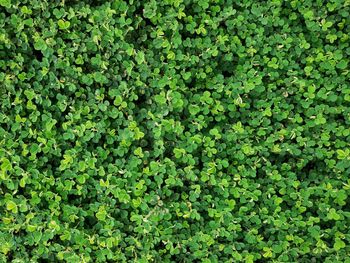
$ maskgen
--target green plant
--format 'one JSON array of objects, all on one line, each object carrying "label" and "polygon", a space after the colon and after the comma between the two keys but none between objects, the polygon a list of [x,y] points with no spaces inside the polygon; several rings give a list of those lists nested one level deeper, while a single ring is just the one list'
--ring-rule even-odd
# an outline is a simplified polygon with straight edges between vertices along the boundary
[{"label": "green plant", "polygon": [[350,0],[313,1],[191,0],[114,0],[76,1],[0,0],[0,262],[293,262],[349,262],[350,245],[350,103],[349,64]]}]

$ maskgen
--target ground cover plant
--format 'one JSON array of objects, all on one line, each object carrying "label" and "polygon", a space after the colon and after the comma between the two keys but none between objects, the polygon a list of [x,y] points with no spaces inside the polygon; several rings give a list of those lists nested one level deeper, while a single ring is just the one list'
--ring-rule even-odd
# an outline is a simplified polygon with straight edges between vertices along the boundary
[{"label": "ground cover plant", "polygon": [[0,0],[0,262],[276,262],[350,262],[350,73],[349,66],[350,46],[350,0],[275,0],[267,1],[245,0],[117,0],[111,1],[93,0]]}]

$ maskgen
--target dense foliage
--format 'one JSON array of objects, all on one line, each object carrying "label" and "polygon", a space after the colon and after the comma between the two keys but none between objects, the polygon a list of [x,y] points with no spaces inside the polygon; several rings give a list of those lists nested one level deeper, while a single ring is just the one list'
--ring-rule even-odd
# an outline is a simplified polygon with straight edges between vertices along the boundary
[{"label": "dense foliage", "polygon": [[113,0],[108,1],[86,0],[0,0],[0,262],[291,262],[350,262],[350,73],[349,68],[350,46],[350,0],[276,0],[266,1],[244,0]]}]

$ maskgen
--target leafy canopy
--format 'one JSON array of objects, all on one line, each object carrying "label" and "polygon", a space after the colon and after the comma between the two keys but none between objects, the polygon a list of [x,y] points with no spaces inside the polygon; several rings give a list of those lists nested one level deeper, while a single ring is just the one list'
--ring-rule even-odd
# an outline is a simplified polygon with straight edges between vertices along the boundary
[{"label": "leafy canopy", "polygon": [[349,263],[350,247],[350,73],[349,66],[350,0],[292,0],[288,1],[222,0],[108,0],[63,1],[59,0],[0,0],[0,262],[306,262]]}]

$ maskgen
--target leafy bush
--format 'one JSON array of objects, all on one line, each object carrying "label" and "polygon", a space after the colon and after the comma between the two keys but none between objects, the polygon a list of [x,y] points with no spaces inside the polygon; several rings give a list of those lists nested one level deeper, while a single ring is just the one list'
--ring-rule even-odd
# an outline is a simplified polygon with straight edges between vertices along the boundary
[{"label": "leafy bush", "polygon": [[243,0],[146,0],[83,1],[65,0],[0,0],[0,96],[1,101],[0,120],[0,262],[302,262],[350,262],[350,73],[349,68],[350,0],[277,0],[265,1]]}]

